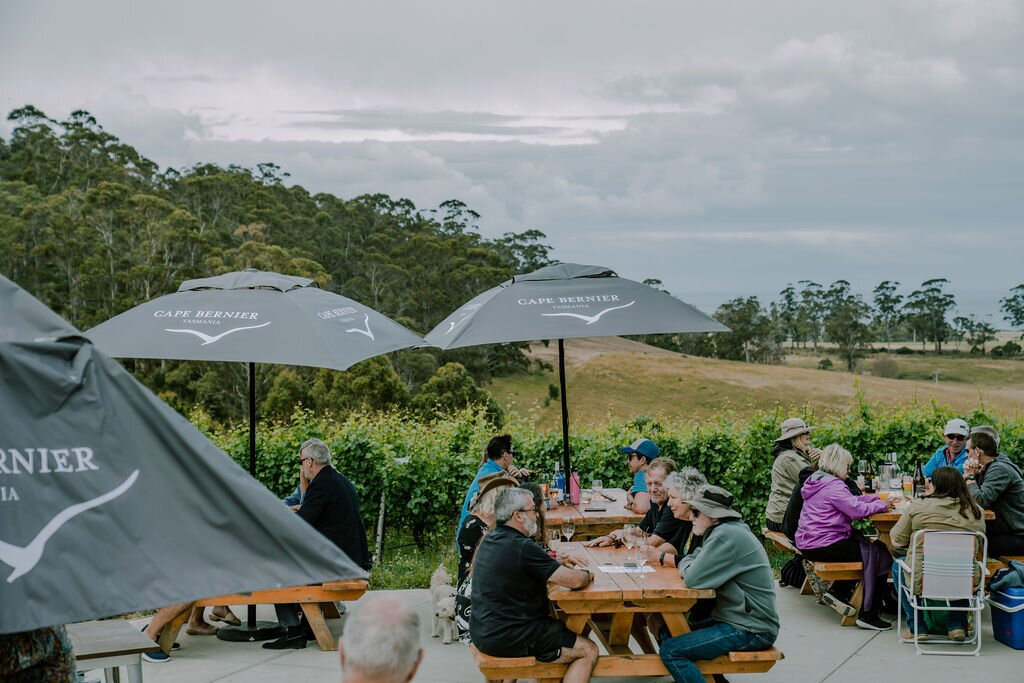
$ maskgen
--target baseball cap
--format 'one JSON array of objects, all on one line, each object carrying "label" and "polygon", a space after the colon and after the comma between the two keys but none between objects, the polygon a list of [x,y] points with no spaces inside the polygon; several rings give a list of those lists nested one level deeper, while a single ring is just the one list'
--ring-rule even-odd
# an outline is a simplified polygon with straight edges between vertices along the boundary
[{"label": "baseball cap", "polygon": [[628,446],[619,447],[620,452],[630,454],[637,454],[643,457],[649,462],[658,457],[659,451],[658,446],[648,439],[638,439]]},{"label": "baseball cap", "polygon": [[943,434],[957,434],[965,436],[969,436],[969,428],[967,422],[959,418],[953,418],[946,423]]}]

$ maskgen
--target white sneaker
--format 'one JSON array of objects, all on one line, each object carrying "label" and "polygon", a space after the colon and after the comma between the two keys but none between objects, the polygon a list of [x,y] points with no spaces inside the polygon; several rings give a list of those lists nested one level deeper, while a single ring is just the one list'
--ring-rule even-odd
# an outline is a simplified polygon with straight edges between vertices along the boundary
[{"label": "white sneaker", "polygon": [[836,596],[829,592],[825,592],[823,596],[824,603],[844,617],[852,617],[858,612],[853,606],[843,601]]}]

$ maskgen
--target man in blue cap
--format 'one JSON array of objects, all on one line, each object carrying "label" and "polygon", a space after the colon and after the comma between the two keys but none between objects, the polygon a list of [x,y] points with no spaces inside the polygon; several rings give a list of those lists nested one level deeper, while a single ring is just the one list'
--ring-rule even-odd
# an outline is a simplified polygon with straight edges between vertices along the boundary
[{"label": "man in blue cap", "polygon": [[638,439],[628,446],[620,447],[619,451],[628,455],[627,464],[633,477],[633,485],[627,493],[627,501],[625,507],[638,514],[646,514],[650,507],[650,498],[645,479],[646,472],[651,461],[658,457],[659,451],[658,446],[648,439]]}]

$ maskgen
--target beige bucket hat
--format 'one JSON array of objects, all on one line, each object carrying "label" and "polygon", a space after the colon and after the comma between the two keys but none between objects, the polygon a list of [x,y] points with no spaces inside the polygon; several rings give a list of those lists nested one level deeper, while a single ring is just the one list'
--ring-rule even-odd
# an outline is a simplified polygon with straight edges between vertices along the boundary
[{"label": "beige bucket hat", "polygon": [[817,428],[813,426],[808,426],[801,418],[788,418],[781,425],[781,433],[780,437],[776,439],[776,442],[783,441],[804,434]]}]

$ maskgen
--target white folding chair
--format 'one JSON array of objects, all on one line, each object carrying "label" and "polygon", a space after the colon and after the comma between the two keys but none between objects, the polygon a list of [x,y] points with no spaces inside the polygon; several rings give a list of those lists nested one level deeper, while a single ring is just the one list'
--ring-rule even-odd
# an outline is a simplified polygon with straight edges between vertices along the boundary
[{"label": "white folding chair", "polygon": [[[975,574],[984,577],[985,565],[978,557],[985,558],[987,553],[987,539],[982,532],[921,530],[914,534],[910,546],[909,563],[901,559],[897,560],[901,573],[900,591],[907,599],[913,611],[913,624],[917,624],[918,612],[935,611],[953,612],[957,611],[974,613],[973,637],[961,642],[929,635],[925,641],[930,647],[923,647],[917,629],[913,628],[913,639],[906,639],[902,637],[903,615],[903,600],[898,601],[899,638],[901,642],[914,642],[917,654],[979,655],[981,646],[980,627],[981,613],[985,606],[983,581],[975,581]],[[931,644],[951,644],[974,644],[974,649],[969,651],[942,647],[934,648]],[[950,605],[951,600],[967,600],[967,607],[955,607]],[[922,587],[920,595],[913,592],[919,575],[921,579]],[[916,573],[918,552],[922,557],[920,574]]]}]

